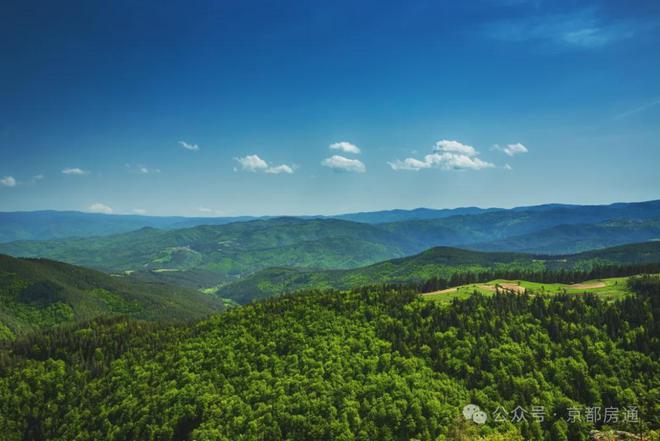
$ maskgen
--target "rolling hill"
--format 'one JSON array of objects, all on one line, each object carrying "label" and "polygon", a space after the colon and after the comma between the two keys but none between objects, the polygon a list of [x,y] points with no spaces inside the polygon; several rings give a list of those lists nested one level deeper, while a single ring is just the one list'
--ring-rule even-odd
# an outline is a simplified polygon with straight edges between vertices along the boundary
[{"label": "rolling hill", "polygon": [[15,258],[0,254],[0,339],[5,339],[34,330],[62,324],[83,321],[106,315],[125,315],[140,319],[157,320],[198,318],[224,309],[222,301],[188,289],[144,283],[128,278],[114,277],[103,273],[50,260]]},{"label": "rolling hill", "polygon": [[[660,218],[660,200],[639,203],[617,204],[606,206],[580,206],[550,205],[531,207],[523,207],[511,210],[495,211],[474,215],[454,216],[436,219],[416,220],[381,224],[379,227],[403,237],[410,241],[410,245],[420,250],[435,246],[474,247],[475,244],[482,244],[538,232],[562,225],[593,224],[617,220],[647,220]],[[632,230],[629,240],[625,238],[626,228],[622,227],[620,231],[626,243],[634,243],[636,225],[628,225]],[[591,241],[595,247],[605,247],[597,241]],[[560,254],[569,254],[573,250],[560,250]],[[531,249],[527,251],[541,253],[541,250]]]},{"label": "rolling hill", "polygon": [[[165,228],[146,227],[128,232],[103,236],[59,239],[46,241],[17,241],[0,245],[0,252],[19,257],[42,257],[115,273],[127,272],[142,280],[165,282],[198,289],[211,289],[242,280],[261,270],[277,267],[310,270],[346,270],[418,253],[436,246],[467,248],[482,251],[506,251],[563,255],[616,245],[660,238],[660,201],[603,206],[578,206],[554,204],[505,210],[458,209],[445,211],[425,210],[378,212],[362,220],[370,222],[394,216],[441,216],[466,210],[475,213],[436,218],[383,223],[368,223],[326,218],[274,218],[183,228],[173,227],[197,220],[170,219]],[[361,272],[348,276],[352,281],[339,286],[353,286],[372,283],[372,275]],[[414,270],[422,276],[427,272],[423,267]],[[310,273],[304,277],[318,279],[322,276]],[[411,272],[404,268],[400,274],[406,278]],[[223,222],[226,218],[210,219],[206,222]],[[282,291],[269,286],[265,291],[276,292]],[[396,279],[400,275],[390,274],[385,279]],[[381,281],[380,274],[375,274],[373,280]]]},{"label": "rolling hill", "polygon": [[[594,223],[615,219],[646,219],[660,216],[660,200],[634,203],[619,203],[608,205],[580,205],[552,204],[518,207],[510,209],[469,207],[449,209],[420,208],[409,210],[390,210],[342,214],[331,216],[301,216],[300,219],[334,219],[373,224],[412,222],[414,228],[404,225],[400,227],[409,230],[420,231],[418,239],[433,241],[433,245],[460,245],[497,240],[507,236],[523,234],[562,224]],[[0,243],[22,240],[45,240],[75,237],[88,237],[124,233],[146,227],[162,229],[174,229],[191,228],[202,225],[223,225],[229,223],[273,219],[267,216],[257,218],[249,216],[225,217],[198,217],[121,215],[48,210],[29,212],[0,212]],[[492,228],[504,233],[495,235],[489,232]],[[480,218],[466,223],[467,216]],[[438,230],[435,235],[428,232],[429,228]],[[455,237],[448,242],[447,232]],[[519,228],[511,228],[515,223],[520,223]],[[424,221],[436,221],[429,225]]]},{"label": "rolling hill", "polygon": [[414,220],[433,219],[464,215],[475,215],[490,212],[504,210],[499,208],[489,208],[485,209],[476,207],[460,207],[462,208],[444,209],[418,208],[409,210],[399,209],[368,212],[349,213],[333,216],[332,217],[339,219],[374,224]]},{"label": "rolling hill", "polygon": [[[0,245],[0,252],[21,257],[43,257],[111,272],[151,271],[150,278],[160,277],[198,287],[203,287],[227,282],[271,266],[287,266],[320,269],[355,267],[410,254],[416,250],[408,246],[405,240],[392,233],[367,224],[329,219],[302,220],[295,218],[277,218],[215,226],[208,225],[185,229],[165,230],[146,228],[123,234],[90,238],[16,242]],[[191,281],[190,274],[198,276]]]},{"label": "rolling hill", "polygon": [[482,252],[446,247],[436,247],[413,256],[386,261],[364,267],[345,270],[311,271],[289,268],[268,268],[218,290],[217,295],[243,303],[281,293],[314,288],[327,288],[346,289],[375,284],[402,283],[419,283],[434,277],[448,278],[456,273],[473,272],[500,271],[589,270],[596,266],[660,263],[660,241],[622,246],[570,255],[556,256],[547,256],[518,253]]},{"label": "rolling hill", "polygon": [[509,237],[495,241],[467,246],[469,248],[484,251],[506,251],[554,254],[576,253],[595,249],[615,246],[633,242],[640,242],[654,240],[660,240],[660,218],[640,220],[612,220],[595,224],[586,224],[560,225],[539,231],[522,235]]}]

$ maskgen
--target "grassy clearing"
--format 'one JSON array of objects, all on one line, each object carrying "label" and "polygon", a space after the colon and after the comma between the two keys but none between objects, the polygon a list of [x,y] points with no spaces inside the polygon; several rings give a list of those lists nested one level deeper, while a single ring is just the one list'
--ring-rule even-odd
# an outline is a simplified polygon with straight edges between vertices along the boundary
[{"label": "grassy clearing", "polygon": [[468,297],[475,291],[488,296],[494,294],[497,287],[513,292],[526,292],[533,295],[542,294],[552,295],[564,293],[578,295],[586,293],[592,293],[609,301],[617,300],[631,294],[626,285],[628,277],[620,277],[592,280],[573,285],[557,283],[540,283],[521,280],[510,280],[498,279],[484,283],[464,285],[457,287],[435,292],[422,294],[426,300],[449,302],[456,298],[462,299]]}]

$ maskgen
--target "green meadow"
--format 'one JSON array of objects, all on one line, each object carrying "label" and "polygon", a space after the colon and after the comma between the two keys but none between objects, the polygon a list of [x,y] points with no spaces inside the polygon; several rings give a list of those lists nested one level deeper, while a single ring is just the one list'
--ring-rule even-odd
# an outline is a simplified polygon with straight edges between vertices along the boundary
[{"label": "green meadow", "polygon": [[567,294],[578,295],[588,293],[593,294],[604,300],[612,301],[620,299],[631,294],[627,283],[628,277],[616,277],[592,280],[575,284],[549,283],[541,283],[522,280],[510,280],[498,279],[483,283],[469,284],[430,293],[423,294],[424,299],[432,301],[449,302],[456,298],[463,299],[469,297],[474,291],[489,297],[499,289],[504,292],[525,293],[532,295],[546,295]]}]

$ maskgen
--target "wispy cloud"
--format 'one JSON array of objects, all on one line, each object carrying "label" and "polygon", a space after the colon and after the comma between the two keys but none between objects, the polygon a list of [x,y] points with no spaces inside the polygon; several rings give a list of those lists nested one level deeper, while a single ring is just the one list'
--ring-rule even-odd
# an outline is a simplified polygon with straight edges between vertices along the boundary
[{"label": "wispy cloud", "polygon": [[226,211],[215,209],[210,208],[202,206],[198,208],[198,212],[202,213],[205,215],[222,216],[226,216],[228,215]]},{"label": "wispy cloud", "polygon": [[448,140],[442,140],[435,143],[432,153],[425,155],[422,159],[418,159],[410,157],[403,160],[395,160],[388,163],[393,170],[398,171],[418,171],[423,169],[438,168],[445,170],[479,170],[496,167],[492,163],[484,161],[478,158],[479,153],[474,147],[462,143],[458,141]]},{"label": "wispy cloud", "polygon": [[147,212],[147,210],[142,208],[135,208],[134,210],[133,208],[133,213],[140,215],[145,215]]},{"label": "wispy cloud", "polygon": [[239,164],[241,166],[241,170],[254,173],[261,172],[272,174],[294,174],[294,167],[286,164],[276,165],[271,165],[265,160],[259,157],[256,153],[252,155],[248,155],[244,157],[240,157],[234,158]]},{"label": "wispy cloud", "polygon": [[178,144],[183,148],[190,151],[197,151],[199,150],[199,146],[196,144],[189,143],[185,141],[178,141]]},{"label": "wispy cloud", "polygon": [[508,144],[504,146],[501,146],[498,144],[493,145],[492,150],[497,150],[502,152],[509,156],[513,157],[518,154],[527,153],[528,151],[527,147],[521,143],[517,143],[513,144]]},{"label": "wispy cloud", "polygon": [[126,164],[126,167],[130,172],[140,174],[157,174],[161,172],[161,170],[157,168],[152,168],[142,165],[138,165]]},{"label": "wispy cloud", "polygon": [[359,147],[349,142],[345,141],[340,141],[342,142],[337,142],[329,145],[329,148],[333,150],[339,150],[345,153],[360,154],[361,152]]},{"label": "wispy cloud", "polygon": [[88,209],[91,212],[99,213],[110,214],[113,212],[112,208],[102,203],[98,202],[96,202],[89,206]]},{"label": "wispy cloud", "polygon": [[486,30],[487,35],[498,40],[514,42],[530,41],[545,42],[549,43],[556,47],[583,49],[593,49],[605,46],[612,43],[632,38],[637,32],[649,26],[627,19],[612,19],[608,20],[598,15],[596,9],[584,9],[569,13],[526,16],[498,21],[487,25]]},{"label": "wispy cloud", "polygon": [[330,157],[325,159],[321,163],[323,166],[328,167],[336,171],[351,172],[363,173],[366,172],[366,168],[365,164],[361,161],[356,159],[350,159],[343,156],[338,155],[334,155]]},{"label": "wispy cloud", "polygon": [[660,96],[644,104],[637,107],[621,113],[615,116],[614,119],[618,120],[627,118],[634,115],[645,112],[652,109],[660,104]]},{"label": "wispy cloud", "polygon": [[5,176],[4,178],[0,179],[0,185],[8,187],[15,187],[17,183],[16,179],[14,177],[10,176]]},{"label": "wispy cloud", "polygon": [[68,175],[86,175],[90,172],[77,167],[75,168],[66,168],[61,171],[63,174]]}]

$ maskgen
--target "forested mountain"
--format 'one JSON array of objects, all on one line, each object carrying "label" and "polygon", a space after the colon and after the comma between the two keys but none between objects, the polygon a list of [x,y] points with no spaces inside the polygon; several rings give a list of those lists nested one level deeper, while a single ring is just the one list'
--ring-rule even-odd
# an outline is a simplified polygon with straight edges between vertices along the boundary
[{"label": "forested mountain", "polygon": [[[375,224],[421,221],[418,225],[400,225],[403,230],[417,232],[414,237],[417,241],[431,240],[426,244],[418,244],[419,250],[435,245],[462,245],[490,241],[513,235],[523,234],[562,224],[594,223],[616,219],[628,219],[635,220],[660,217],[660,201],[637,202],[594,206],[580,205],[552,204],[521,207],[511,209],[470,207],[450,209],[437,209],[421,208],[410,210],[389,210],[372,212],[350,213],[333,216],[301,216],[302,219],[336,219]],[[125,215],[114,215],[68,211],[36,211],[32,212],[0,212],[0,243],[21,240],[41,240],[108,235],[122,233],[148,227],[163,229],[190,228],[201,225],[223,225],[228,223],[250,221],[258,218],[248,216],[226,217],[168,217]],[[500,214],[493,217],[488,216],[473,220],[462,226],[465,222],[465,216],[477,217],[490,214]],[[524,224],[519,228],[511,228],[511,223],[516,223],[517,218]],[[441,220],[447,218],[452,219],[428,225],[424,221]],[[436,229],[436,234],[430,234],[428,229]],[[501,234],[494,234],[493,230],[501,230]],[[264,216],[258,219],[264,220],[272,218]]]},{"label": "forested mountain", "polygon": [[314,288],[325,288],[346,289],[369,285],[422,283],[432,278],[449,278],[456,273],[522,273],[569,270],[588,271],[596,267],[629,265],[660,264],[660,241],[622,246],[570,255],[554,256],[535,255],[519,253],[482,252],[446,247],[436,247],[413,256],[386,261],[364,267],[345,270],[314,271],[292,268],[268,268],[229,285],[222,287],[218,290],[218,295],[243,303],[253,300],[272,296],[279,293]]},{"label": "forested mountain", "polygon": [[[211,288],[237,281],[267,268],[278,267],[318,270],[345,270],[420,252],[435,246],[448,246],[490,251],[522,251],[538,254],[566,254],[610,246],[660,238],[660,200],[642,203],[595,206],[546,205],[505,210],[476,210],[477,214],[373,224],[332,219],[306,218],[273,218],[217,225],[201,225],[189,228],[169,228],[187,221],[179,219],[167,228],[159,229],[147,227],[125,233],[94,237],[61,239],[45,241],[17,241],[0,245],[0,252],[21,257],[43,257],[111,272],[134,272],[141,280],[162,281],[194,288]],[[371,283],[372,274],[363,274],[349,286]],[[400,216],[400,212],[387,212],[387,216]],[[422,209],[420,216],[432,215]],[[424,274],[425,268],[415,270]],[[375,274],[377,282],[383,278]],[[311,278],[325,277],[312,274]]]},{"label": "forested mountain", "polygon": [[463,207],[451,209],[440,209],[420,208],[408,210],[399,209],[368,212],[349,213],[333,216],[334,218],[358,222],[370,223],[374,224],[412,220],[433,219],[464,215],[474,215],[488,212],[504,210],[499,208],[490,208],[484,209],[476,207]]},{"label": "forested mountain", "polygon": [[[303,268],[350,268],[409,254],[415,250],[406,245],[406,241],[394,234],[367,224],[328,219],[305,220],[294,218],[277,218],[215,226],[206,225],[187,229],[165,230],[146,228],[124,234],[90,238],[57,240],[40,242],[26,241],[0,245],[0,251],[17,256],[40,256],[107,271],[153,271],[152,277],[164,276],[171,280],[197,286],[205,286],[226,282],[270,266],[289,266]],[[189,280],[192,273],[196,282]]]},{"label": "forested mountain", "polygon": [[190,227],[198,225],[211,224],[221,224],[254,219],[250,217],[237,217],[209,218],[203,217],[191,218],[172,216],[161,217],[155,216],[129,215],[114,215],[73,211],[63,211],[45,210],[28,212],[0,212],[0,243],[21,240],[44,240],[74,237],[85,237],[115,234],[127,232],[146,227],[162,228],[166,229]]},{"label": "forested mountain", "polygon": [[636,242],[640,242],[652,240],[660,240],[660,218],[640,220],[612,220],[594,224],[585,224],[561,225],[535,232],[494,241],[468,246],[471,248],[486,251],[507,251],[557,254],[578,252]]},{"label": "forested mountain", "polygon": [[[496,294],[491,297],[475,296],[446,305],[425,301],[414,292],[367,289],[346,293],[317,291],[251,304],[205,320],[194,326],[151,327],[124,321],[96,321],[56,332],[26,337],[0,350],[0,430],[4,440],[158,440],[163,441],[284,440],[437,440],[458,441],[587,440],[591,430],[614,429],[657,437],[657,380],[660,376],[658,313],[660,305],[660,279],[647,277],[631,280],[634,296],[615,302],[604,302],[593,296],[559,296]],[[465,419],[460,410],[470,402],[486,412],[483,426]],[[604,408],[616,409],[616,418],[605,419]],[[588,411],[598,406],[599,418],[587,419]]]},{"label": "forested mountain", "polygon": [[0,340],[43,328],[110,315],[124,315],[151,320],[185,319],[198,318],[224,309],[222,302],[192,290],[156,284],[149,284],[110,276],[100,272],[45,259],[20,259],[0,254]]},{"label": "forested mountain", "polygon": [[[615,220],[647,220],[660,218],[660,200],[642,203],[628,204],[616,204],[608,206],[575,206],[553,205],[489,212],[476,215],[458,216],[436,219],[407,221],[382,224],[381,228],[407,238],[413,246],[423,249],[441,245],[462,247],[491,242],[541,231],[561,225],[592,224]],[[637,225],[632,224],[628,226],[631,232],[630,239],[621,239],[628,243],[635,242]],[[593,241],[591,245],[597,247],[607,246],[607,237],[601,236],[606,245]],[[533,243],[526,251],[542,253],[541,249],[533,249]],[[627,229],[621,224],[619,233],[623,235]],[[558,253],[565,254],[574,250],[565,250]]]}]

